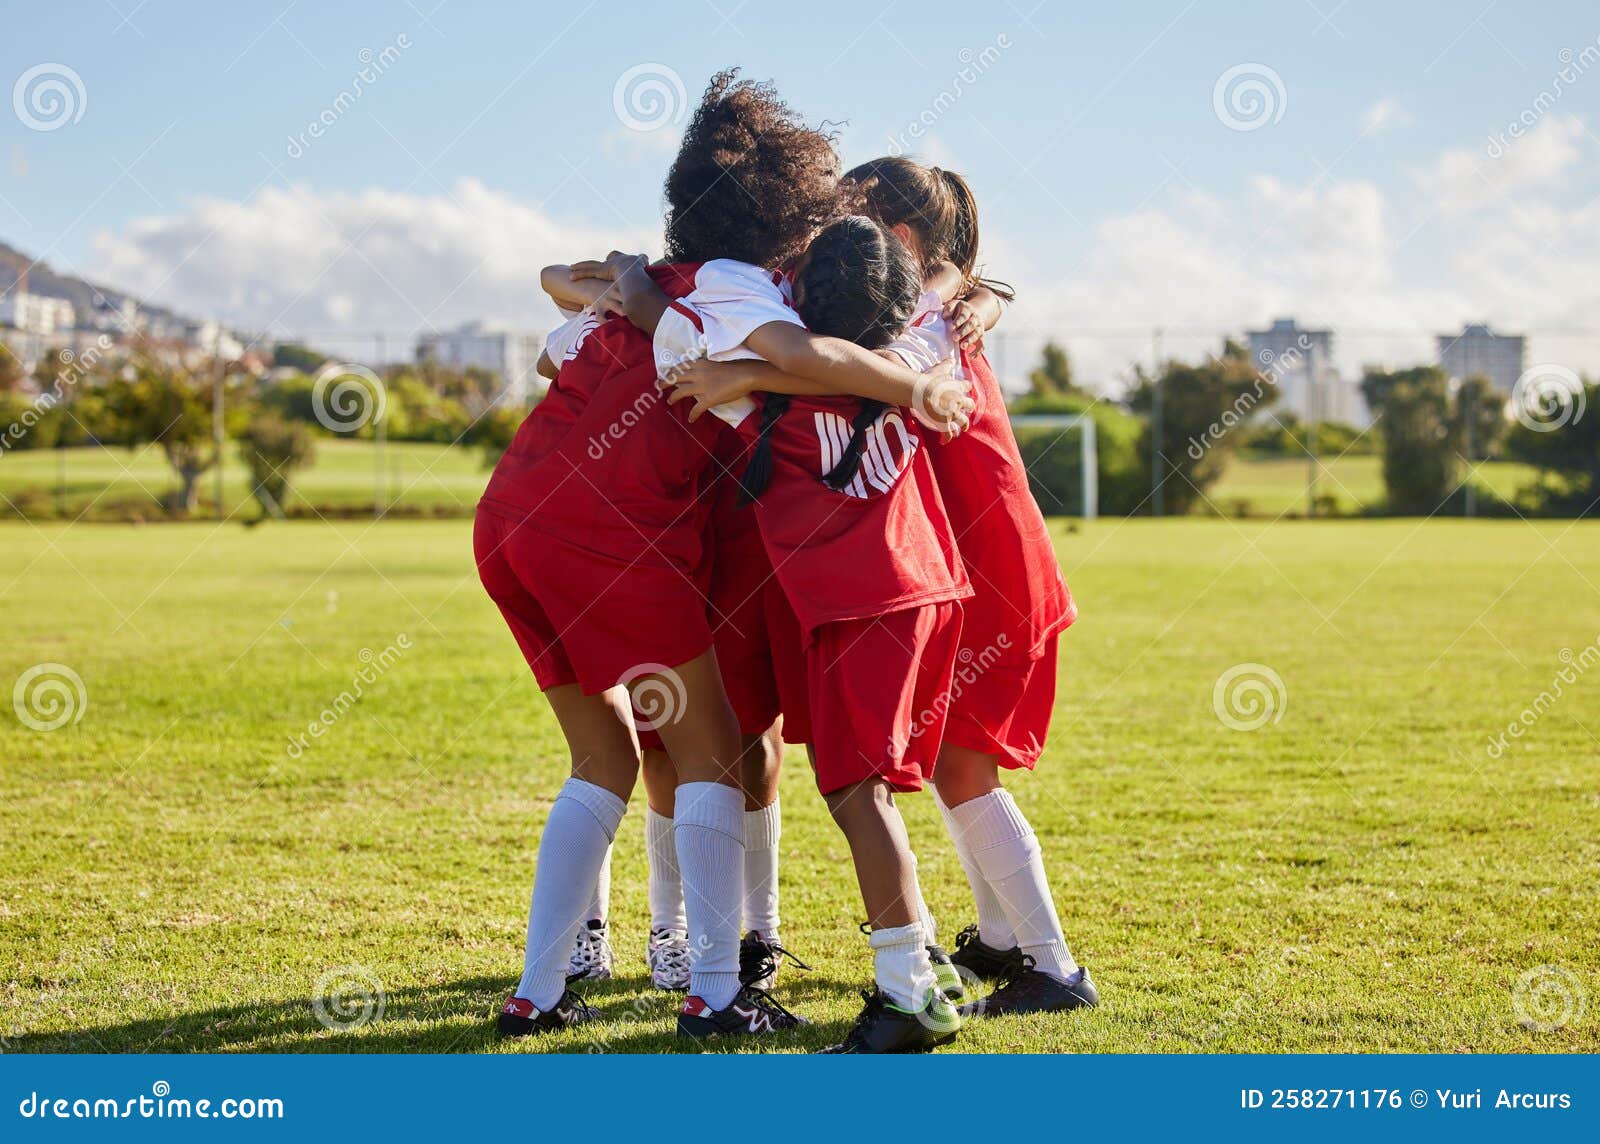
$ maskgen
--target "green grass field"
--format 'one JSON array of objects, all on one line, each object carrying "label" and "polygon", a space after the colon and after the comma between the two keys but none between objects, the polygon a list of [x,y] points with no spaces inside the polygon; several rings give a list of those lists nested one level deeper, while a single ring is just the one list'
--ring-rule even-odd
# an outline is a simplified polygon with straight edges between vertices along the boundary
[{"label": "green grass field", "polygon": [[[148,505],[150,519],[156,519],[161,501],[177,483],[159,448],[117,449],[93,447],[64,450],[35,450],[10,453],[0,460],[0,495],[15,503],[27,492],[38,507],[71,519],[87,513],[91,519],[113,505],[138,502]],[[469,515],[490,475],[481,449],[397,441],[385,445],[383,460],[384,501],[411,510]],[[320,438],[314,463],[295,475],[298,502],[327,510],[372,507],[379,482],[377,449],[371,442]],[[224,509],[243,518],[254,518],[260,512],[250,497],[246,467],[231,453],[224,458]],[[214,477],[208,473],[201,481],[201,495],[206,515],[214,515]],[[0,516],[6,515],[8,506],[0,500]]]},{"label": "green grass field", "polygon": [[[1011,786],[1042,835],[1069,941],[1102,986],[1103,1007],[1063,1017],[974,1023],[961,1045],[975,1051],[1600,1051],[1600,674],[1581,657],[1600,635],[1600,524],[1502,522],[1116,521],[1060,534],[1060,552],[1084,615],[1065,640],[1060,702],[1044,766]],[[84,682],[80,719],[54,731],[31,730],[8,710],[0,723],[0,1040],[6,1051],[673,1051],[671,1001],[646,989],[642,808],[637,796],[617,846],[613,925],[621,979],[589,991],[611,1018],[594,1032],[504,1047],[492,1038],[489,1018],[516,977],[537,835],[564,770],[563,747],[509,636],[474,580],[466,522],[350,522],[326,525],[0,526],[0,593],[7,617],[0,685],[41,663],[67,664]],[[817,969],[780,978],[779,997],[818,1025],[770,1047],[804,1050],[839,1035],[870,969],[845,848],[793,754],[784,792],[784,939]],[[960,869],[928,797],[904,798],[927,893],[948,938],[972,917]],[[1264,664],[1282,679],[1285,699],[1260,730],[1229,729],[1212,707],[1215,681],[1242,663]],[[317,1021],[319,984],[341,975],[382,986],[382,1018],[339,1032]],[[301,751],[290,743],[388,645],[399,654],[354,707]],[[1538,704],[1531,727],[1496,759],[1489,738]],[[1564,668],[1577,676],[1552,705],[1537,700]]]},{"label": "green grass field", "polygon": [[[156,519],[160,502],[175,483],[159,448],[123,449],[89,448],[64,450],[64,457],[51,450],[10,452],[0,462],[0,517],[18,514],[12,506],[28,503],[28,516],[52,515],[65,519],[111,515],[126,519],[125,506],[144,505],[147,519]],[[386,444],[383,465],[385,502],[412,514],[469,515],[490,474],[479,449],[401,442]],[[372,506],[378,482],[376,448],[368,441],[318,439],[316,462],[295,477],[300,510],[342,515]],[[1307,464],[1304,459],[1254,459],[1235,457],[1207,497],[1214,513],[1272,518],[1305,510]],[[1335,498],[1342,513],[1357,513],[1384,501],[1380,458],[1352,455],[1323,461],[1318,491]],[[230,454],[225,460],[223,501],[226,512],[249,520],[259,513],[249,494],[244,465]],[[1505,499],[1533,480],[1535,471],[1526,466],[1498,462],[1481,466],[1480,482]],[[214,515],[214,480],[209,473],[200,486],[205,515]]]}]

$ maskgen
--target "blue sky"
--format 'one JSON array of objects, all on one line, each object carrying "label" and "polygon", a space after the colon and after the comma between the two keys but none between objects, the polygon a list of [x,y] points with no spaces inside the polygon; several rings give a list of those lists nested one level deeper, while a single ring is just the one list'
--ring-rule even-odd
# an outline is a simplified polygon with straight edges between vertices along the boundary
[{"label": "blue sky", "polygon": [[[668,5],[388,4],[177,4],[159,0],[40,5],[0,43],[0,78],[14,105],[0,109],[0,238],[66,268],[243,326],[278,331],[415,331],[478,316],[537,328],[547,319],[532,290],[539,262],[582,256],[613,242],[649,246],[659,231],[660,185],[682,118],[673,83],[692,101],[714,69],[732,63],[777,85],[808,118],[837,121],[846,164],[882,153],[920,117],[930,124],[908,150],[967,173],[983,203],[988,267],[1025,288],[1007,329],[1018,340],[1059,334],[1090,373],[1108,385],[1159,324],[1180,352],[1285,312],[1339,328],[1343,365],[1426,354],[1429,333],[1482,317],[1535,334],[1534,353],[1600,371],[1600,267],[1600,65],[1579,54],[1600,44],[1600,15],[1591,4],[1305,2],[1100,4],[770,3],[693,0]],[[632,130],[617,109],[618,80],[633,68],[664,79],[672,114],[655,131]],[[67,121],[32,129],[60,108],[29,108],[20,79],[43,64],[70,69]],[[389,65],[317,138],[291,144],[353,84],[363,56],[388,49]],[[1490,138],[1528,112],[1528,134],[1496,150]],[[1236,105],[1218,80],[1233,71],[1247,87]]]}]

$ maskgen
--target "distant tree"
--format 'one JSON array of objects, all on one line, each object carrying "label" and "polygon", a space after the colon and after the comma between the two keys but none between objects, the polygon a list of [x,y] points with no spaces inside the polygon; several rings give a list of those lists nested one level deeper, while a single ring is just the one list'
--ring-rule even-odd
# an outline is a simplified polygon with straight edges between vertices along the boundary
[{"label": "distant tree", "polygon": [[1592,516],[1600,514],[1596,499],[1600,497],[1600,384],[1584,380],[1581,394],[1573,392],[1566,406],[1552,419],[1531,418],[1513,425],[1506,438],[1505,452],[1508,457],[1540,468],[1539,482],[1519,492],[1519,499],[1533,512],[1574,516]]},{"label": "distant tree", "polygon": [[1506,398],[1486,377],[1474,376],[1462,381],[1455,396],[1456,435],[1460,441],[1463,454],[1470,461],[1475,462],[1495,457],[1506,431]]},{"label": "distant tree", "polygon": [[1040,365],[1029,374],[1031,395],[1042,398],[1088,395],[1074,383],[1069,355],[1065,349],[1053,341],[1048,341],[1044,346]]},{"label": "distant tree", "polygon": [[287,343],[280,343],[275,346],[273,353],[273,363],[275,367],[293,369],[306,374],[313,374],[329,361],[327,356],[302,345]]},{"label": "distant tree", "polygon": [[0,343],[0,393],[14,393],[20,391],[26,378],[26,372],[21,362],[4,343]]},{"label": "distant tree", "polygon": [[1256,370],[1247,352],[1235,344],[1197,366],[1175,361],[1167,362],[1158,376],[1139,369],[1127,399],[1129,408],[1146,419],[1138,444],[1144,491],[1150,491],[1150,477],[1155,450],[1153,410],[1158,391],[1161,403],[1161,452],[1165,511],[1175,514],[1187,514],[1221,476],[1233,451],[1242,444],[1245,434],[1234,430],[1278,399],[1276,382]]},{"label": "distant tree", "polygon": [[1427,366],[1392,372],[1369,370],[1362,381],[1362,391],[1383,430],[1383,474],[1391,513],[1426,516],[1438,511],[1456,488],[1464,424],[1451,400],[1448,375],[1438,366]]},{"label": "distant tree", "polygon": [[168,506],[175,512],[192,513],[198,505],[199,479],[219,462],[218,449],[213,438],[211,388],[198,383],[185,372],[148,358],[135,362],[133,381],[115,388],[109,399],[114,403],[114,412],[126,427],[128,443],[157,442],[180,482]]},{"label": "distant tree", "polygon": [[239,454],[251,473],[251,491],[265,515],[279,515],[289,499],[292,477],[297,470],[312,463],[315,455],[314,438],[305,424],[287,420],[275,412],[261,411],[251,419],[241,435]]}]

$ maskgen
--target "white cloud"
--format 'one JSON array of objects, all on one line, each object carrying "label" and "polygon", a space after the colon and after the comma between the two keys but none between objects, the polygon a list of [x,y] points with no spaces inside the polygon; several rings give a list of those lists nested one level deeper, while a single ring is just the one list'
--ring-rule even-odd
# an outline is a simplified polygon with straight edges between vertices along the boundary
[{"label": "white cloud", "polygon": [[1409,126],[1414,122],[1414,118],[1397,100],[1390,98],[1382,98],[1368,107],[1363,114],[1361,123],[1363,135],[1375,135],[1394,129]]},{"label": "white cloud", "polygon": [[[1065,339],[1085,380],[1105,390],[1118,390],[1132,362],[1150,360],[1152,327],[1166,328],[1165,352],[1192,357],[1217,349],[1221,338],[1287,315],[1338,331],[1340,366],[1351,376],[1367,361],[1416,362],[1432,356],[1432,335],[1484,318],[1509,331],[1534,331],[1533,356],[1600,373],[1600,338],[1539,339],[1537,331],[1591,326],[1600,312],[1600,201],[1570,208],[1561,192],[1574,177],[1585,127],[1578,119],[1551,117],[1496,160],[1464,148],[1441,152],[1417,174],[1418,184],[1384,187],[1366,179],[1332,179],[1300,185],[1266,173],[1247,180],[1240,196],[1177,184],[1140,209],[1084,221],[1086,245],[1073,265],[1041,264],[1027,235],[985,225],[985,268],[1020,287],[1021,300],[1004,321],[1000,366],[1013,384],[1026,373],[1044,337]],[[475,317],[541,329],[552,313],[537,291],[538,267],[619,247],[659,251],[660,231],[574,225],[471,179],[443,194],[320,192],[304,186],[270,189],[247,203],[200,199],[182,213],[144,219],[96,239],[95,276],[189,313],[216,316],[242,328],[293,332],[439,329]],[[1500,193],[1482,194],[1478,168]],[[980,201],[996,188],[978,179]]]},{"label": "white cloud", "polygon": [[1077,265],[1057,269],[1027,264],[1024,251],[997,245],[987,256],[997,272],[1012,270],[1022,294],[1005,326],[1009,381],[1017,384],[1046,336],[1065,340],[1083,379],[1104,391],[1118,391],[1134,362],[1150,362],[1154,327],[1165,328],[1165,353],[1190,357],[1217,350],[1221,338],[1284,316],[1337,331],[1339,366],[1353,378],[1366,362],[1412,363],[1432,359],[1434,334],[1457,329],[1466,321],[1487,319],[1504,330],[1533,332],[1530,356],[1600,373],[1600,336],[1546,333],[1592,328],[1600,311],[1600,200],[1570,209],[1557,196],[1575,165],[1581,122],[1553,119],[1500,160],[1505,171],[1487,174],[1504,194],[1485,196],[1434,184],[1459,176],[1469,153],[1446,151],[1428,170],[1432,197],[1388,196],[1376,183],[1355,179],[1296,185],[1267,174],[1254,177],[1242,199],[1222,205],[1205,193],[1176,189],[1139,211],[1102,219],[1093,229],[1088,251]]},{"label": "white cloud", "polygon": [[472,179],[462,179],[447,194],[421,195],[371,189],[356,193],[319,192],[303,185],[267,189],[247,203],[199,198],[183,213],[138,219],[121,232],[96,235],[91,276],[186,313],[213,316],[244,329],[280,332],[440,329],[473,318],[537,329],[547,324],[553,312],[538,291],[538,271],[545,264],[604,254],[609,248],[660,249],[660,231],[575,226]]},{"label": "white cloud", "polygon": [[1582,146],[1587,134],[1584,122],[1576,116],[1548,116],[1521,138],[1483,147],[1453,149],[1443,152],[1436,160],[1416,173],[1416,180],[1423,194],[1447,217],[1457,218],[1534,193],[1561,189],[1572,167],[1582,158]]}]

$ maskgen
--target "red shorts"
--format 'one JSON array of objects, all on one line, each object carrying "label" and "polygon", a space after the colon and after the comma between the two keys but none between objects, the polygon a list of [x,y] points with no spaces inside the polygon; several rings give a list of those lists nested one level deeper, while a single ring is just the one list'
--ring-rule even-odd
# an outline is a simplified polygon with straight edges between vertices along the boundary
[{"label": "red shorts", "polygon": [[578,682],[585,694],[599,694],[642,670],[676,666],[702,655],[712,644],[704,596],[691,579],[670,566],[620,561],[555,539],[535,529],[516,509],[501,509],[488,501],[479,503],[474,532],[475,559],[484,588],[501,611],[542,690]]},{"label": "red shorts", "polygon": [[1006,659],[986,665],[982,654],[962,647],[951,681],[951,699],[944,735],[945,742],[998,758],[1000,767],[1033,770],[1041,754],[1055,704],[1058,661],[1058,636],[1050,636],[1037,659]]},{"label": "red shorts", "polygon": [[[932,774],[943,735],[951,676],[960,640],[961,604],[949,602],[891,612],[881,617],[824,624],[797,662],[798,624],[778,652],[779,628],[773,632],[783,705],[785,742],[808,742],[813,748],[818,789],[825,795],[870,778],[882,778],[898,791],[917,791]],[[804,674],[804,686],[797,695],[797,674]]]}]

